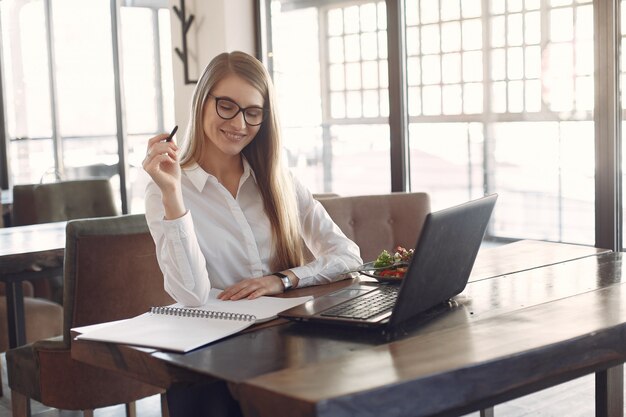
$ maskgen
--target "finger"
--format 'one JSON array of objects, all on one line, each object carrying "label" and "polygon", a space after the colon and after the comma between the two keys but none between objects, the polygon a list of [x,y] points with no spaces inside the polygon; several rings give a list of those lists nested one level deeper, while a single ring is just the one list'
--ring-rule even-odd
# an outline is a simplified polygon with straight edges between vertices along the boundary
[{"label": "finger", "polygon": [[264,295],[268,294],[268,290],[264,288],[259,288],[247,296],[247,299],[252,300]]},{"label": "finger", "polygon": [[250,293],[254,291],[254,288],[252,287],[247,286],[247,287],[242,288],[230,297],[230,299],[234,301],[242,299],[247,297]]}]

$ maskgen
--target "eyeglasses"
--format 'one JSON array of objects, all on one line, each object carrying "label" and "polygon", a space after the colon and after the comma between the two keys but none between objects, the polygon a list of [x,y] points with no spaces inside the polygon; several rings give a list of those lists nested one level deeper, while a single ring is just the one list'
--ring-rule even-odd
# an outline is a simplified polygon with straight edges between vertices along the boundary
[{"label": "eyeglasses", "polygon": [[240,107],[237,103],[228,98],[222,97],[218,97],[211,94],[208,95],[215,99],[216,107],[216,111],[219,117],[226,120],[230,120],[236,117],[240,112],[243,113],[244,119],[247,124],[251,126],[258,126],[264,121],[268,114],[268,110],[264,108],[256,106],[252,106],[245,108]]}]

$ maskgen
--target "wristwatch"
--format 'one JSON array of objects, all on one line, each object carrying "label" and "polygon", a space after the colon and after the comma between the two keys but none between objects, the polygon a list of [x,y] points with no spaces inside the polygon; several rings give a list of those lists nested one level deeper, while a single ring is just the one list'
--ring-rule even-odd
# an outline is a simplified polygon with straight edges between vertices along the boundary
[{"label": "wristwatch", "polygon": [[280,272],[275,272],[277,273],[273,273],[273,275],[277,276],[282,282],[284,286],[284,291],[288,290],[288,289],[292,288],[292,284],[291,281],[287,275]]}]

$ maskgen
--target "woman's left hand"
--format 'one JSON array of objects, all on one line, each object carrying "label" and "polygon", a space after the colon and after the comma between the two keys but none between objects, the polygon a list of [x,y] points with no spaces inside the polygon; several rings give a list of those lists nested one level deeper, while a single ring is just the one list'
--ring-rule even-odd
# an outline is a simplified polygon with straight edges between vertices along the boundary
[{"label": "woman's left hand", "polygon": [[218,297],[220,299],[227,300],[254,299],[264,295],[272,295],[282,293],[284,288],[281,279],[274,275],[270,275],[257,278],[250,278],[237,283],[225,289]]}]

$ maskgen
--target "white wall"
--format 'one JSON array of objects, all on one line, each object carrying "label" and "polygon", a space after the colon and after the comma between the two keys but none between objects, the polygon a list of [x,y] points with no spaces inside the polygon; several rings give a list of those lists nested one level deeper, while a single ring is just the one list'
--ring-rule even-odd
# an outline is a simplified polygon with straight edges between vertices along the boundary
[{"label": "white wall", "polygon": [[[185,0],[186,14],[195,16],[192,24],[187,35],[189,54],[189,78],[196,81],[204,68],[212,58],[220,53],[236,50],[240,50],[251,54],[255,54],[254,11],[254,0]],[[189,115],[189,106],[195,84],[184,84],[184,72],[183,65],[177,54],[173,52],[173,68],[176,123],[180,126],[181,134],[187,126]],[[182,29],[181,22],[171,8],[175,5],[180,8],[180,0],[169,0],[171,13],[172,47],[182,49]]]}]

